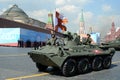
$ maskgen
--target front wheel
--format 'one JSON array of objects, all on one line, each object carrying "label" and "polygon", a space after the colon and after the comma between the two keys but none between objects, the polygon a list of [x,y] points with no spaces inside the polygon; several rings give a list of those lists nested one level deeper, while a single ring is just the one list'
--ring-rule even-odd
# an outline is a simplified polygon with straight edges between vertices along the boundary
[{"label": "front wheel", "polygon": [[39,71],[45,71],[48,67],[43,65],[39,63],[36,63],[36,67],[37,67]]},{"label": "front wheel", "polygon": [[62,69],[62,71],[63,75],[67,77],[75,75],[76,71],[76,61],[73,59],[69,59],[63,64]]}]

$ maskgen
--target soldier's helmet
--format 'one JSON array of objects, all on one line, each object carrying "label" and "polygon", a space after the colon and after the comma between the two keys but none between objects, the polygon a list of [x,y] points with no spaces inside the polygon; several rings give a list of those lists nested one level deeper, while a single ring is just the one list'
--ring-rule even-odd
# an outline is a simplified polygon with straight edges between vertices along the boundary
[{"label": "soldier's helmet", "polygon": [[54,38],[55,38],[55,34],[51,34],[51,37]]},{"label": "soldier's helmet", "polygon": [[91,35],[89,34],[86,35],[89,37],[91,37]]},{"label": "soldier's helmet", "polygon": [[68,31],[63,33],[64,34],[64,38],[68,38],[68,40],[72,40],[73,38],[72,34],[70,34],[72,33]]},{"label": "soldier's helmet", "polygon": [[71,34],[71,32],[67,31],[66,31],[62,33],[66,36],[72,35]]},{"label": "soldier's helmet", "polygon": [[77,33],[74,33],[74,35],[77,35]]}]

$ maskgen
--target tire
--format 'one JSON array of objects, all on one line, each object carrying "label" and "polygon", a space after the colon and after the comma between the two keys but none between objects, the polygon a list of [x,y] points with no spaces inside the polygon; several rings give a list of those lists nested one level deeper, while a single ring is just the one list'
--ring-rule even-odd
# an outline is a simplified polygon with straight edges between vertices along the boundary
[{"label": "tire", "polygon": [[110,68],[111,64],[111,56],[108,56],[104,58],[103,63],[103,68],[106,69]]},{"label": "tire", "polygon": [[102,69],[102,58],[100,57],[95,57],[93,60],[92,65],[92,69],[96,71],[98,71]]},{"label": "tire", "polygon": [[57,67],[52,67],[53,72],[54,71],[56,71],[61,70]]},{"label": "tire", "polygon": [[84,58],[86,59],[83,59],[79,61],[77,66],[78,70],[78,73],[84,73],[88,72],[89,68],[89,63],[88,59]]},{"label": "tire", "polygon": [[69,59],[63,64],[62,68],[62,72],[64,76],[69,77],[75,75],[76,71],[76,61],[72,59]]},{"label": "tire", "polygon": [[36,63],[36,67],[38,68],[38,71],[45,71],[48,67],[43,65],[39,63]]}]

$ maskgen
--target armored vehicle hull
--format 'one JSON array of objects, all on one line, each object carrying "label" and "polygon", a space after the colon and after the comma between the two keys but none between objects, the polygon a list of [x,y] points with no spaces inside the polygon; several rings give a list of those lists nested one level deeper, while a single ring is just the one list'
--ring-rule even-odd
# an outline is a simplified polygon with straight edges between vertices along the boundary
[{"label": "armored vehicle hull", "polygon": [[36,68],[37,67],[39,71],[44,71],[48,66],[52,66],[53,68],[57,68],[61,71],[64,76],[72,76],[77,74],[75,73],[85,73],[89,71],[90,70],[96,70],[94,71],[110,68],[111,64],[112,58],[115,52],[115,49],[113,48],[105,49],[100,47],[96,45],[86,44],[88,45],[81,44],[80,39],[81,38],[77,35],[75,33],[73,37],[69,31],[67,34],[65,34],[63,38],[56,38],[55,35],[52,35],[52,37],[48,42],[47,40],[47,45],[38,50],[34,50],[28,53],[32,59],[36,64]]},{"label": "armored vehicle hull", "polygon": [[93,45],[80,45],[67,48],[66,47],[56,46],[52,46],[48,45],[44,47],[39,50],[34,50],[30,52],[28,52],[28,53],[32,59],[36,64],[36,68],[37,67],[39,71],[44,71],[48,66],[52,66],[53,68],[56,67],[54,68],[59,68],[65,77],[66,76],[72,76],[76,74],[77,73],[85,73],[89,71],[90,70],[100,70],[105,69],[110,67],[111,65],[112,56],[113,56],[115,52],[114,48],[110,48],[105,50],[102,49],[97,46]]},{"label": "armored vehicle hull", "polygon": [[102,43],[103,47],[106,48],[115,48],[116,50],[120,50],[120,38],[116,38],[118,39],[105,43]]}]

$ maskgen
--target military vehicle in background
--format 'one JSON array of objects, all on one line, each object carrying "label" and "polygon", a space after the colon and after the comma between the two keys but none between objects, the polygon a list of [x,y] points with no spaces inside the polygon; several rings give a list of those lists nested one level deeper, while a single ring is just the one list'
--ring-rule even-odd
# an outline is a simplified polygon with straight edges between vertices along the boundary
[{"label": "military vehicle in background", "polygon": [[104,43],[102,43],[103,47],[107,49],[110,48],[115,48],[115,50],[120,50],[120,37],[115,40]]},{"label": "military vehicle in background", "polygon": [[[80,43],[80,39],[79,36],[75,35],[73,37],[69,31],[67,34],[63,34],[65,35],[61,38],[53,39],[53,42],[48,41],[46,46],[43,47],[37,50],[35,50],[28,52],[28,54],[32,60],[36,63],[36,67],[37,67],[39,71],[43,71],[47,69],[50,66],[54,68],[58,68],[62,73],[65,76],[70,77],[68,76],[73,76],[79,73],[85,73],[89,71],[90,70],[95,70],[95,71],[99,70],[106,69],[110,68],[111,64],[112,58],[115,52],[115,50],[114,48],[104,49],[97,47],[99,46],[93,45],[85,45]],[[53,44],[54,43],[56,44]]]}]

